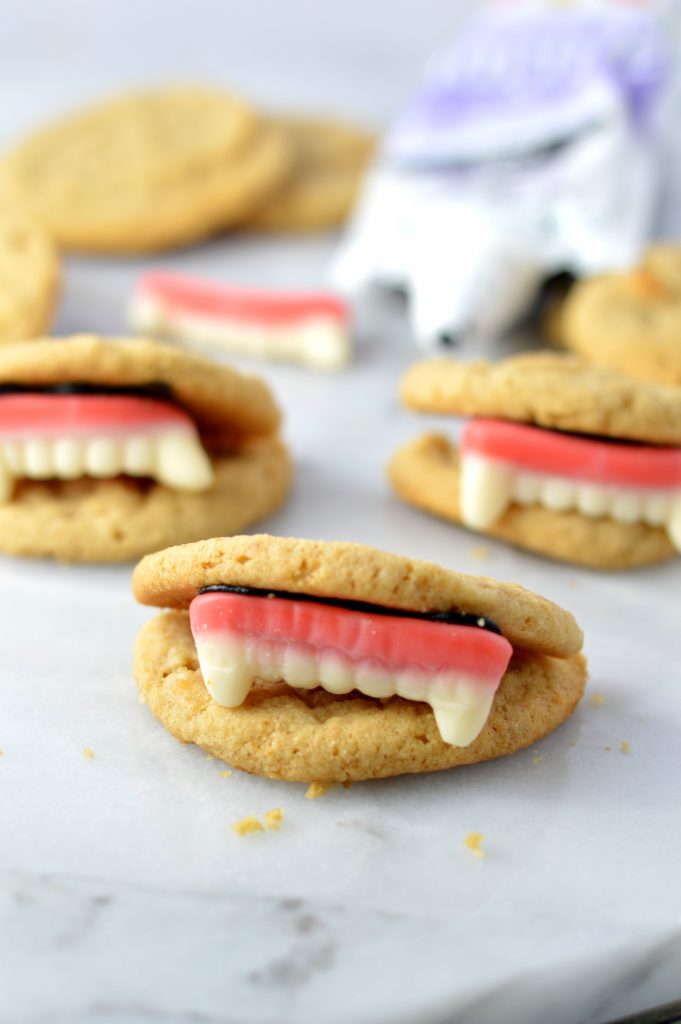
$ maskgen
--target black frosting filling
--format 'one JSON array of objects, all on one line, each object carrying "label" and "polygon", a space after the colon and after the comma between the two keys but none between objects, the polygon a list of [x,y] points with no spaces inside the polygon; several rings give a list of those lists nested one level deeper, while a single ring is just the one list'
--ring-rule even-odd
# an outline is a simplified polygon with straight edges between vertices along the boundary
[{"label": "black frosting filling", "polygon": [[138,385],[126,385],[120,386],[87,382],[65,382],[48,385],[41,385],[10,383],[0,383],[0,394],[36,394],[113,395],[131,396],[154,399],[158,399],[169,402],[177,402],[171,389],[166,383],[159,381]]},{"label": "black frosting filling", "polygon": [[409,618],[428,621],[476,627],[501,635],[501,631],[495,623],[483,616],[464,613],[455,610],[427,613],[419,612],[406,609],[391,608],[366,602],[325,597],[307,594],[247,587],[219,584],[200,588],[199,593],[224,592],[255,596],[271,599],[281,598],[323,604],[355,611],[383,615],[389,617]]}]

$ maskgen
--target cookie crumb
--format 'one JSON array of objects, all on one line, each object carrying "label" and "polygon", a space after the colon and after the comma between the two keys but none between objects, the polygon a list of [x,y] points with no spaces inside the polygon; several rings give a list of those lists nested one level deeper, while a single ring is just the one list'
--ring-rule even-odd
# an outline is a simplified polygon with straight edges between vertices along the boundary
[{"label": "cookie crumb", "polygon": [[147,700],[144,694],[140,692],[138,694],[138,703],[145,705],[147,704]]},{"label": "cookie crumb", "polygon": [[4,756],[4,750],[0,749],[0,757]]},{"label": "cookie crumb", "polygon": [[264,817],[265,823],[268,829],[279,830],[281,821],[283,820],[283,811],[279,808],[275,808],[265,813]]},{"label": "cookie crumb", "polygon": [[580,585],[580,580],[575,578],[571,578],[573,579],[568,580],[568,586],[572,589],[577,589]]},{"label": "cookie crumb", "polygon": [[232,824],[233,831],[240,836],[244,836],[251,833],[258,832],[264,832],[264,827],[260,821],[254,816],[248,816]]},{"label": "cookie crumb", "polygon": [[626,740],[622,740],[619,749],[622,754],[629,754],[631,749],[629,741]]},{"label": "cookie crumb", "polygon": [[204,759],[207,761],[211,761],[215,759],[213,755],[209,753],[207,754],[206,754]]},{"label": "cookie crumb", "polygon": [[342,787],[347,790],[347,789],[351,788],[352,784],[352,780],[346,780],[341,783]]},{"label": "cookie crumb", "polygon": [[89,759],[93,759],[94,757],[94,753],[91,747],[85,747],[83,750],[83,754],[85,758]]},{"label": "cookie crumb", "polygon": [[489,556],[489,548],[483,544],[479,544],[472,547],[470,553],[473,559],[483,561],[481,560],[486,560]]},{"label": "cookie crumb", "polygon": [[537,755],[533,757],[532,762],[535,765],[539,765],[543,764],[544,760],[544,759],[543,755]]},{"label": "cookie crumb", "polygon": [[590,701],[592,705],[597,706],[603,706],[606,701],[605,695],[598,693],[596,693],[591,696]]},{"label": "cookie crumb", "polygon": [[481,846],[485,836],[479,832],[469,832],[464,838],[464,844],[476,857],[481,858],[485,857],[485,853]]},{"label": "cookie crumb", "polygon": [[330,783],[312,782],[308,788],[305,795],[307,799],[313,799],[325,796],[330,789],[334,787],[334,783]]},{"label": "cookie crumb", "polygon": [[610,752],[612,750],[611,746],[605,746],[604,749],[606,752]]},{"label": "cookie crumb", "polygon": [[233,772],[230,770],[224,770],[219,773],[220,777],[223,778],[228,778],[232,776]]}]

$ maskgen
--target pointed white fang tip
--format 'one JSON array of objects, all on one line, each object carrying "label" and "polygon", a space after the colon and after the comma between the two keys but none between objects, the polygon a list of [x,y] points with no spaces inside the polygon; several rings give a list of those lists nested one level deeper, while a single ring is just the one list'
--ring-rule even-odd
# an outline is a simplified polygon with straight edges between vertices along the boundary
[{"label": "pointed white fang tip", "polygon": [[505,512],[511,500],[513,488],[513,471],[503,464],[474,454],[462,455],[461,466],[461,515],[463,524],[473,529],[485,529],[495,523]]},{"label": "pointed white fang tip", "polygon": [[160,483],[175,489],[198,492],[208,490],[215,480],[211,461],[201,444],[199,437],[195,433],[187,431],[179,431],[161,436],[157,441],[154,476]]},{"label": "pointed white fang tip", "polygon": [[475,740],[482,730],[488,718],[494,697],[494,691],[469,688],[460,687],[459,692],[461,699],[450,702],[439,701],[436,703],[430,702],[442,740],[447,744],[463,747],[467,746]]}]

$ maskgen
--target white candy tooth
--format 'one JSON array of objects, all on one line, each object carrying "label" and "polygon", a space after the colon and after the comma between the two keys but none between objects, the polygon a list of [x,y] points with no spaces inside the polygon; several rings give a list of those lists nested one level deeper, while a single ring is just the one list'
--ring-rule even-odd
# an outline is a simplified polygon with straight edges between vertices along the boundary
[{"label": "white candy tooth", "polygon": [[157,441],[155,470],[154,475],[159,482],[173,488],[191,491],[204,491],[212,486],[214,479],[212,464],[197,435],[188,431],[177,432],[162,435]]},{"label": "white candy tooth", "polygon": [[152,476],[154,471],[155,455],[155,446],[151,437],[139,435],[129,438],[123,443],[122,466],[123,472],[135,476]]},{"label": "white candy tooth", "polygon": [[642,511],[643,499],[641,495],[631,491],[613,492],[610,509],[610,515],[615,521],[630,524],[640,520]]},{"label": "white candy tooth", "polygon": [[197,652],[202,676],[212,698],[222,706],[235,707],[243,703],[250,689],[253,679],[253,672],[249,665],[243,641],[238,640],[232,643],[224,642],[216,645],[197,643]]},{"label": "white candy tooth", "polygon": [[0,503],[5,502],[11,499],[13,492],[14,479],[12,474],[3,459],[0,457]]},{"label": "white candy tooth", "polygon": [[603,487],[592,484],[585,484],[579,486],[577,490],[577,507],[580,513],[588,517],[599,517],[604,515],[608,512],[609,500],[608,492]]},{"label": "white candy tooth", "polygon": [[513,471],[503,464],[477,455],[467,454],[461,458],[461,516],[464,524],[473,529],[484,529],[492,525],[503,515],[511,499],[513,488]]},{"label": "white candy tooth", "polygon": [[31,479],[47,479],[53,476],[52,455],[51,445],[49,441],[43,439],[35,438],[26,441],[24,445],[24,475]]},{"label": "white candy tooth", "polygon": [[24,462],[23,445],[18,441],[8,441],[3,441],[2,448],[2,452],[6,466],[15,477],[23,475],[24,471]]},{"label": "white candy tooth", "polygon": [[672,497],[668,492],[654,492],[644,497],[643,508],[643,518],[646,524],[653,526],[663,525],[669,517],[671,511]]},{"label": "white candy tooth", "polygon": [[73,438],[58,438],[53,445],[53,463],[54,475],[60,479],[75,479],[83,476],[85,459],[84,441]]},{"label": "white candy tooth", "polygon": [[520,504],[528,506],[538,503],[540,490],[540,482],[537,474],[519,473],[515,480],[513,494],[514,500]]},{"label": "white candy tooth", "polygon": [[461,680],[452,696],[446,699],[429,697],[429,703],[431,704],[439,731],[444,742],[458,746],[468,746],[479,734],[487,721],[495,693],[488,689]]},{"label": "white candy tooth", "polygon": [[300,645],[285,647],[282,664],[282,674],[284,678],[292,687],[310,688],[318,685],[319,675],[317,661],[313,648],[306,645]]},{"label": "white candy tooth", "polygon": [[86,443],[84,451],[85,470],[91,476],[99,478],[109,478],[117,475],[121,469],[121,444],[112,438],[100,437],[93,439]]},{"label": "white candy tooth", "polygon": [[548,477],[541,482],[540,493],[540,502],[544,507],[557,511],[565,511],[575,507],[577,495],[577,487],[573,481],[556,477]]},{"label": "white candy tooth", "polygon": [[335,694],[344,694],[350,692],[355,686],[355,674],[351,665],[333,651],[326,651],[321,654],[319,661],[319,680],[323,688]]},{"label": "white candy tooth", "polygon": [[356,668],[356,688],[362,693],[372,698],[385,699],[395,693],[394,683],[392,676],[378,660],[365,660]]},{"label": "white candy tooth", "polygon": [[681,552],[681,494],[677,493],[672,501],[670,514],[667,523],[667,532],[672,543],[680,554]]}]

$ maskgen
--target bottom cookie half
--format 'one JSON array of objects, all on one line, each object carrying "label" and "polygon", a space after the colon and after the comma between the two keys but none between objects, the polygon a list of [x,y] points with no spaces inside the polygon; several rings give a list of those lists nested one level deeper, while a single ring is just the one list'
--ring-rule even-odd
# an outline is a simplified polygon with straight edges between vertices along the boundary
[{"label": "bottom cookie half", "polygon": [[182,742],[192,742],[240,770],[288,781],[342,782],[437,770],[489,760],[525,748],[554,730],[569,717],[582,695],[586,678],[586,663],[581,656],[563,659],[517,651],[496,695],[488,721],[477,739],[467,747],[453,747],[442,742],[430,706],[395,697],[382,701],[354,693],[338,697],[322,690],[294,690],[284,683],[254,683],[245,703],[230,710],[211,700],[201,676],[187,611],[169,611],[151,620],[140,632],[135,649],[135,675],[143,698],[163,725]]},{"label": "bottom cookie half", "polygon": [[214,457],[215,482],[209,491],[198,493],[184,493],[153,482],[124,477],[107,480],[84,479],[73,481],[20,482],[13,500],[0,505],[0,551],[14,555],[49,557],[68,562],[111,562],[131,560],[168,546],[237,532],[274,511],[284,499],[290,486],[291,468],[286,449],[278,440],[257,443],[235,455]]},{"label": "bottom cookie half", "polygon": [[[656,563],[675,557],[676,552],[664,529],[643,524],[620,523],[608,518],[590,519],[577,512],[561,512],[538,506],[528,507],[513,504],[501,518],[484,532],[515,545],[549,557],[593,568],[622,569]],[[388,466],[388,476],[398,495],[409,503],[441,517],[461,524],[459,451],[444,435],[427,434],[399,449]]]}]

